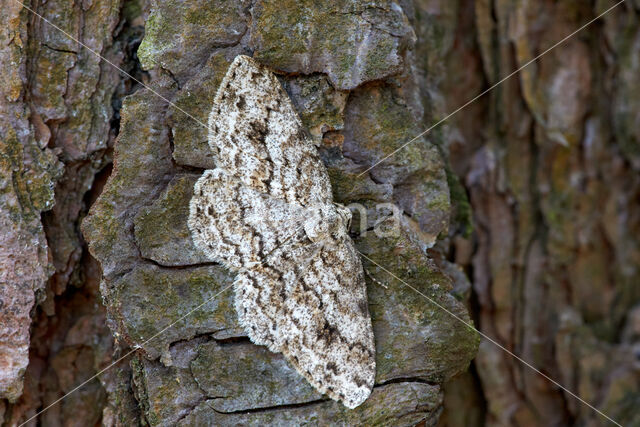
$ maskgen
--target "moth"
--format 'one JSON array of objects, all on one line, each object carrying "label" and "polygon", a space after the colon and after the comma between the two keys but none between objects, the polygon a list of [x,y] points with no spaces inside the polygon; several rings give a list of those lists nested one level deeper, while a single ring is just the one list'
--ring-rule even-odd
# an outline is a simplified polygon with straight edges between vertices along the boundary
[{"label": "moth", "polygon": [[195,182],[188,223],[195,245],[212,260],[221,263],[237,275],[234,282],[235,306],[239,320],[252,342],[280,353],[319,391],[351,408],[357,407],[371,394],[375,377],[375,352],[374,337],[368,307],[363,267],[347,229],[352,215],[348,209],[333,202],[331,187],[327,172],[315,147],[307,135],[290,99],[272,72],[247,56],[237,56],[230,66],[217,92],[208,122],[208,142],[215,154],[216,168],[207,171]]}]

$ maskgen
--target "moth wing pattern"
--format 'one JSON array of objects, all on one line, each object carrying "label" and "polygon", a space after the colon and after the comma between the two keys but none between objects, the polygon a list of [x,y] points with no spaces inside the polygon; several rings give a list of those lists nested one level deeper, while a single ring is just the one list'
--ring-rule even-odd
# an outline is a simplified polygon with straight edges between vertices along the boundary
[{"label": "moth wing pattern", "polygon": [[291,101],[274,74],[251,58],[240,55],[232,62],[218,89],[209,118],[209,144],[216,154],[216,165],[241,180],[244,184],[293,204],[307,205],[313,201],[332,203],[331,188],[327,173],[311,140],[305,131]]},{"label": "moth wing pattern", "polygon": [[216,169],[206,170],[195,184],[188,223],[196,246],[213,260],[221,263],[237,274],[234,284],[236,309],[241,324],[253,342],[280,353],[318,390],[352,409],[362,403],[372,391],[375,377],[375,344],[369,312],[363,271],[359,256],[343,223],[330,233],[310,233],[324,236],[322,240],[309,237],[310,230],[321,229],[325,223],[311,220],[316,213],[335,211],[328,175],[315,147],[307,136],[289,98],[277,79],[269,70],[246,56],[238,56],[231,65],[219,88],[209,119],[209,143],[216,154]]},{"label": "moth wing pattern", "polygon": [[246,186],[223,170],[218,168],[205,171],[194,186],[194,194],[190,203],[190,213],[188,224],[195,244],[213,261],[220,262],[231,270],[236,272],[251,265],[258,263],[277,247],[285,245],[287,241],[296,239],[296,234],[301,234],[304,214],[302,209]]},{"label": "moth wing pattern", "polygon": [[375,345],[368,308],[364,276],[359,257],[349,238],[345,235],[344,241],[298,244],[291,248],[278,249],[261,266],[239,273],[235,281],[236,297],[236,307],[241,323],[254,343],[267,346],[272,351],[281,353],[316,389],[350,408],[356,408],[370,395],[375,379]]}]

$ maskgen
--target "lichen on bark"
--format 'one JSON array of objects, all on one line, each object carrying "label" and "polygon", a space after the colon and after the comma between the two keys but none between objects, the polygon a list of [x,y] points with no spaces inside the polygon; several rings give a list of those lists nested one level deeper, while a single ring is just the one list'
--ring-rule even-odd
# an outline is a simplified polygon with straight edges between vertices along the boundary
[{"label": "lichen on bark", "polygon": [[[76,386],[76,380],[89,378],[110,359],[112,339],[104,323],[104,310],[97,302],[100,271],[94,260],[87,256],[78,226],[96,174],[109,162],[108,147],[112,137],[110,120],[114,113],[111,101],[121,81],[117,71],[94,55],[14,1],[2,1],[0,64],[3,71],[0,84],[0,289],[2,333],[0,355],[3,377],[0,381],[0,397],[9,399],[0,401],[0,424],[16,425]],[[85,4],[56,2],[27,4],[35,11],[115,63],[119,62],[121,47],[114,31],[120,20],[120,1],[100,0]],[[100,421],[107,398],[103,381],[91,380],[86,389],[67,399],[55,410],[41,417],[44,423],[63,423],[80,416],[90,423]]]},{"label": "lichen on bark", "polygon": [[[0,363],[8,363],[1,380],[0,423],[18,425],[87,378],[224,288],[233,279],[221,266],[205,263],[190,242],[183,218],[192,182],[216,161],[206,142],[206,130],[181,110],[205,124],[219,81],[234,56],[247,53],[272,68],[286,89],[328,168],[336,201],[360,204],[370,221],[362,232],[389,214],[379,204],[394,203],[404,211],[400,236],[379,238],[373,229],[356,237],[359,250],[467,322],[466,302],[470,297],[477,327],[624,425],[638,425],[639,388],[637,358],[640,336],[638,171],[640,166],[638,82],[640,38],[638,0],[627,2],[369,172],[361,172],[613,4],[613,0],[557,2],[466,0],[224,1],[114,0],[28,2],[30,7],[173,102],[171,106],[11,0],[0,0],[0,94]],[[108,425],[323,423],[416,425],[601,425],[598,415],[485,341],[470,371],[463,372],[479,345],[472,331],[399,283],[374,264],[368,262],[370,303],[378,345],[379,374],[372,398],[353,412],[317,395],[276,356],[252,345],[238,326],[229,290],[37,418],[42,425],[66,425],[80,420]],[[80,222],[105,186],[83,229],[99,262],[90,256],[80,232]],[[113,169],[111,163],[114,138],[119,133]],[[263,383],[256,377],[267,369],[271,376]]]},{"label": "lichen on bark", "polygon": [[32,112],[23,102],[27,88],[26,81],[26,58],[20,54],[27,40],[26,22],[19,5],[8,5],[0,19],[2,46],[0,50],[0,63],[15,65],[4,75],[0,89],[0,202],[0,284],[0,358],[0,397],[14,401],[23,393],[22,379],[27,367],[30,338],[31,311],[38,299],[42,300],[46,281],[52,273],[47,254],[47,245],[40,217],[41,211],[50,210],[54,203],[53,189],[56,181],[62,175],[62,165],[52,151],[34,137],[30,120]]},{"label": "lichen on bark", "polygon": [[[382,214],[375,204],[396,203],[404,213],[399,238],[380,240],[371,232],[355,240],[361,249],[470,323],[466,309],[452,294],[452,281],[425,253],[448,228],[450,209],[446,170],[437,147],[423,139],[374,172],[352,177],[419,132],[416,99],[405,99],[408,88],[415,83],[406,52],[414,47],[413,31],[403,10],[390,1],[373,8],[354,1],[331,7],[328,11],[314,3],[305,4],[306,14],[295,13],[294,6],[277,6],[295,24],[313,34],[313,43],[296,47],[297,57],[286,43],[269,44],[268,37],[292,37],[281,26],[285,21],[273,2],[258,2],[248,9],[210,9],[218,15],[196,27],[185,19],[168,20],[171,15],[188,15],[190,6],[157,0],[152,6],[149,18],[152,24],[140,50],[146,66],[153,67],[153,88],[180,108],[170,106],[143,90],[128,98],[123,108],[121,128],[115,148],[114,173],[82,226],[93,255],[102,263],[104,275],[102,290],[113,329],[124,342],[142,347],[133,387],[142,403],[142,415],[150,424],[208,422],[220,423],[309,420],[402,422],[436,421],[442,405],[441,383],[467,367],[479,344],[474,331],[430,306],[429,302],[396,282],[388,291],[373,281],[368,285],[378,356],[377,384],[371,401],[350,413],[313,390],[280,356],[250,344],[236,320],[232,290],[219,295],[184,320],[162,330],[230,284],[233,276],[217,266],[208,265],[192,243],[187,230],[185,212],[195,178],[216,163],[206,143],[206,131],[193,117],[205,123],[217,85],[234,55],[248,52],[278,73],[331,174],[335,197],[343,203],[361,202],[376,221]],[[337,68],[339,50],[363,51],[390,42],[390,55],[356,57]],[[197,28],[203,34],[215,33],[223,43],[205,48],[194,34]],[[323,29],[324,19],[334,19],[341,36]],[[381,269],[369,268],[380,281],[393,281]],[[244,21],[252,22],[240,38],[233,38]],[[186,68],[184,54],[196,51]],[[382,402],[395,402],[391,411],[381,407]],[[233,413],[252,410],[240,419]],[[230,18],[234,25],[219,25]],[[371,29],[361,34],[361,24]],[[167,31],[178,34],[167,38]]]}]

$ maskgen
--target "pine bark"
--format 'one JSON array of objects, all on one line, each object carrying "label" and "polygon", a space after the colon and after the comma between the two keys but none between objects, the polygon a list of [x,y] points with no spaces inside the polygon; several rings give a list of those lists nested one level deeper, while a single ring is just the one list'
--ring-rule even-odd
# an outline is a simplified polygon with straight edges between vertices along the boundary
[{"label": "pine bark", "polygon": [[231,293],[149,343],[144,340],[234,279],[225,269],[205,262],[190,242],[184,214],[194,179],[216,163],[206,144],[206,131],[174,106],[205,122],[219,81],[235,54],[249,54],[277,72],[328,167],[337,201],[364,205],[370,227],[386,215],[381,203],[393,203],[403,211],[401,234],[396,238],[367,233],[354,238],[360,250],[482,331],[625,426],[639,424],[640,384],[636,360],[640,341],[640,59],[640,1],[629,0],[360,178],[362,171],[613,5],[614,1],[500,1],[496,0],[310,1],[138,1],[32,2],[25,5],[130,74],[123,74],[13,0],[0,0],[0,65],[0,425],[18,425],[136,346],[142,348],[36,418],[41,425],[157,425],[303,423],[465,425],[607,425],[603,418],[486,340],[480,341],[469,329],[370,263],[369,295],[378,351],[378,376],[373,397],[354,412],[315,394],[279,357],[249,343],[235,321]]}]

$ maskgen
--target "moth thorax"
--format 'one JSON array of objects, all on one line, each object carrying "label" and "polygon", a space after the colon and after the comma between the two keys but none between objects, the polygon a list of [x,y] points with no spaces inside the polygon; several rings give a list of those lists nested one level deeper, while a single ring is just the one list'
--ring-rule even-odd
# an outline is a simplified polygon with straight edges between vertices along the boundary
[{"label": "moth thorax", "polygon": [[350,210],[342,206],[334,204],[320,204],[312,205],[308,210],[308,215],[304,225],[304,229],[307,236],[312,242],[319,242],[329,238],[336,239],[344,236],[346,232],[351,219],[351,214]]}]

